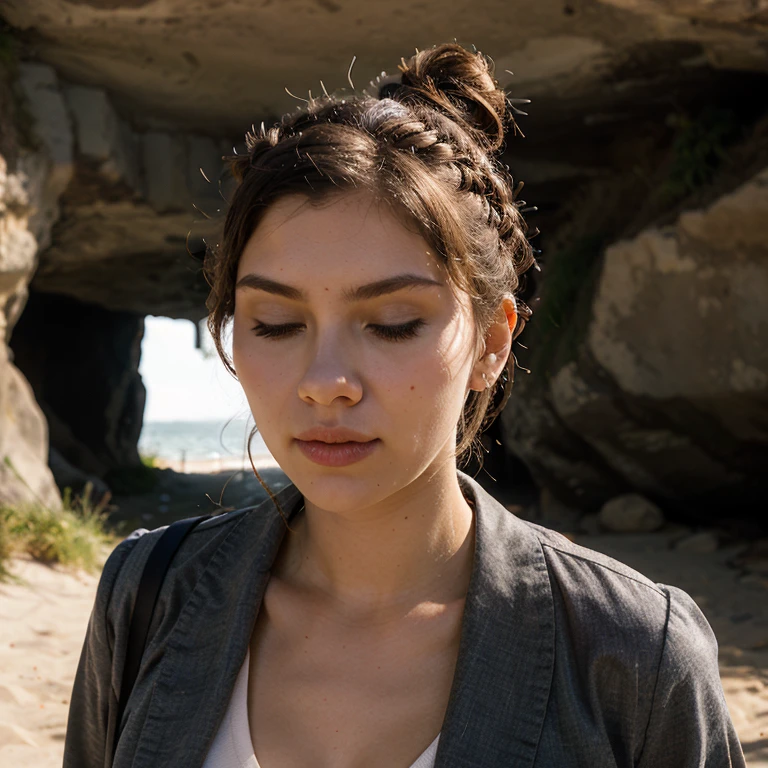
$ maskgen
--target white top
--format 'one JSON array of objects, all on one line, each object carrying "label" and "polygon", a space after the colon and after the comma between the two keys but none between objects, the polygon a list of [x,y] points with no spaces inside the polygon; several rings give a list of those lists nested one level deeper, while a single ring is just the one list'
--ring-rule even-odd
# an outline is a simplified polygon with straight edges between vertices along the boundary
[{"label": "white top", "polygon": [[[241,668],[226,712],[207,755],[202,768],[260,768],[252,744],[247,709],[247,690],[249,671],[249,651],[247,651],[244,662]],[[440,733],[436,738],[409,768],[434,768],[436,755]]]}]

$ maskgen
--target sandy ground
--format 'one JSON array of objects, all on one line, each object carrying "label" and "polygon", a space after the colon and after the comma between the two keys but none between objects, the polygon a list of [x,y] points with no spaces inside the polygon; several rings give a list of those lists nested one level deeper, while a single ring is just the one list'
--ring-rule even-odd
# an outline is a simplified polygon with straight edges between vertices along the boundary
[{"label": "sandy ground", "polygon": [[[215,459],[197,460],[188,460],[159,458],[155,460],[155,467],[162,469],[171,469],[177,473],[198,474],[206,474],[238,470],[251,472],[251,466],[247,457],[222,456]],[[257,469],[275,467],[275,462],[270,456],[253,456],[254,464]]]},{"label": "sandy ground", "polygon": [[[39,768],[61,765],[69,698],[99,576],[43,565],[26,558],[13,558],[10,570],[26,584],[0,584],[0,767]],[[709,554],[682,553],[671,548],[682,534],[678,526],[653,534],[572,535],[576,542],[621,560],[655,581],[682,587],[696,600],[715,631],[719,643],[721,677],[730,711],[750,768],[768,768],[768,568],[745,569],[738,559],[750,542],[734,542]],[[255,502],[264,494],[255,478],[228,472],[218,475],[169,473],[158,491],[132,505],[126,502],[118,511],[127,522],[149,515],[141,524],[151,529],[177,518],[200,513],[189,509],[190,498],[202,509],[206,494],[219,498],[223,485],[228,504],[236,507]],[[271,487],[278,489],[286,478],[277,470],[264,470]]]}]

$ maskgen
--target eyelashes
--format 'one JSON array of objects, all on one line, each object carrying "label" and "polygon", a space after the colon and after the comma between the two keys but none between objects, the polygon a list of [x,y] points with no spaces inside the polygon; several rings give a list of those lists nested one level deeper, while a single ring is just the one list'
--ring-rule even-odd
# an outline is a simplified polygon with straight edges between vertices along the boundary
[{"label": "eyelashes", "polygon": [[301,328],[302,324],[292,324],[270,325],[262,323],[258,321],[252,330],[257,336],[272,338],[278,338],[291,335],[297,330]]},{"label": "eyelashes", "polygon": [[[368,326],[379,338],[390,341],[400,341],[415,337],[426,321],[420,319],[416,319],[404,324],[396,325],[379,325],[369,324]],[[252,330],[255,335],[262,337],[275,339],[293,336],[305,326],[300,323],[273,325],[257,322]]]},{"label": "eyelashes", "polygon": [[416,319],[407,323],[398,325],[369,325],[368,327],[374,329],[374,333],[384,339],[389,340],[397,341],[411,338],[416,336],[423,325],[425,325],[425,321],[421,319]]}]

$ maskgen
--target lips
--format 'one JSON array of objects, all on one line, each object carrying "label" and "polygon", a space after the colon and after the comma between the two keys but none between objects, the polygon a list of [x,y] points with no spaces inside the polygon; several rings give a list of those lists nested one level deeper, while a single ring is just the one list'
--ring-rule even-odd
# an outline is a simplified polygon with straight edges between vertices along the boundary
[{"label": "lips", "polygon": [[302,441],[316,441],[331,444],[351,442],[365,443],[375,439],[360,432],[343,427],[315,427],[298,435],[296,439]]},{"label": "lips", "polygon": [[304,455],[314,463],[324,466],[338,467],[345,466],[362,460],[374,452],[381,441],[377,438],[372,438],[359,432],[345,428],[339,427],[328,428],[324,427],[317,427],[302,433],[296,438],[296,444]]}]

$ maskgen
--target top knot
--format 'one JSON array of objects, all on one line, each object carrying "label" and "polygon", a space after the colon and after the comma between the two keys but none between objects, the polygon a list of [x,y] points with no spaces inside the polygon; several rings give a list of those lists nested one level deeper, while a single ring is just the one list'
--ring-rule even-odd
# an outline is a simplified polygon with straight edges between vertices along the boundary
[{"label": "top knot", "polygon": [[517,128],[513,115],[508,108],[507,97],[494,78],[494,63],[480,52],[473,52],[455,43],[448,43],[423,51],[418,52],[407,61],[402,59],[399,68],[402,73],[402,88],[397,91],[397,99],[406,102],[420,101],[445,113],[467,131],[489,151],[495,152],[502,148],[506,130],[510,127]]}]

